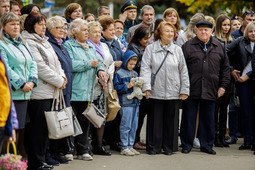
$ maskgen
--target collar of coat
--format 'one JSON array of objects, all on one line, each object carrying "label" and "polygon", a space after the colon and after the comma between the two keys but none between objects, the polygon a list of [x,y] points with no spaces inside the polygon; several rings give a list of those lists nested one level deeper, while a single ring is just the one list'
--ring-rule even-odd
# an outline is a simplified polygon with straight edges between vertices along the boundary
[{"label": "collar of coat", "polygon": [[158,39],[155,43],[154,50],[155,52],[168,51],[170,53],[174,54],[175,46],[172,41],[171,43],[172,44],[164,49],[163,48],[161,45],[160,39],[159,41]]},{"label": "collar of coat", "polygon": [[[195,37],[191,40],[191,44],[195,45],[196,44],[200,44],[201,42],[200,38],[199,40],[198,37],[197,36]],[[211,37],[211,44],[215,45],[213,46],[218,46],[220,42],[214,38]]]},{"label": "collar of coat", "polygon": [[[69,40],[72,45],[72,46],[81,47],[81,46],[73,37],[69,39]],[[89,46],[89,48],[94,48],[94,46],[90,43],[86,41]]]}]

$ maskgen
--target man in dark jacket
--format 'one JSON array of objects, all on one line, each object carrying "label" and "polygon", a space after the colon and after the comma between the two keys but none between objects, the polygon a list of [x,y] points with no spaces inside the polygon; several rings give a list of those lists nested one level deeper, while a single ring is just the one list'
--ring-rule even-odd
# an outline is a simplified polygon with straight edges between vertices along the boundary
[{"label": "man in dark jacket", "polygon": [[197,30],[197,36],[185,43],[182,47],[188,68],[190,81],[190,96],[183,104],[183,109],[181,127],[181,133],[182,153],[189,153],[192,148],[196,126],[196,117],[198,109],[200,113],[199,120],[198,134],[200,139],[201,151],[210,154],[217,154],[212,148],[214,141],[215,131],[214,118],[215,106],[217,98],[221,97],[225,92],[225,90],[230,81],[230,71],[228,58],[224,48],[220,42],[212,38],[212,29],[213,25],[207,21],[201,21],[196,24]]}]

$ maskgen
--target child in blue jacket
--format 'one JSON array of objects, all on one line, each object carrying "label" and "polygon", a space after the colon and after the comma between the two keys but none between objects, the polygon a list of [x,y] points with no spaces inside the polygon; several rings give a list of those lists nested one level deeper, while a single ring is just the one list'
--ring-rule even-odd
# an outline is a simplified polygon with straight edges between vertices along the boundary
[{"label": "child in blue jacket", "polygon": [[122,147],[121,154],[124,155],[131,156],[135,155],[139,155],[140,153],[134,149],[133,150],[133,146],[135,139],[136,131],[138,123],[138,116],[140,101],[136,98],[134,98],[130,100],[127,99],[127,96],[131,94],[133,91],[133,87],[136,83],[130,79],[138,76],[137,72],[133,70],[136,65],[138,59],[136,54],[132,51],[131,50],[127,50],[124,54],[123,61],[121,68],[116,72],[113,82],[115,88],[118,94],[120,104],[122,108],[121,108],[120,112],[121,118],[120,129],[121,149]]}]

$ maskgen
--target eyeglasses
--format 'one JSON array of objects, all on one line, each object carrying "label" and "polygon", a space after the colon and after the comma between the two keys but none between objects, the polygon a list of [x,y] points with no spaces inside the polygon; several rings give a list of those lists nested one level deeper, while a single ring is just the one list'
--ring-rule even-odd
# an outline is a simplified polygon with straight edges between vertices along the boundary
[{"label": "eyeglasses", "polygon": [[52,27],[53,30],[54,28],[58,30],[62,30],[60,29],[64,30],[67,30],[67,28],[63,27]]}]

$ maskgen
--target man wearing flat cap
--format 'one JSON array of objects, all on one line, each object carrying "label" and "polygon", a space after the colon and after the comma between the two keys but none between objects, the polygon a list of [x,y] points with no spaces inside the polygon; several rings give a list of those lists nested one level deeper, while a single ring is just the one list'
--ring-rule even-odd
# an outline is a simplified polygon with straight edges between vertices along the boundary
[{"label": "man wearing flat cap", "polygon": [[200,151],[210,154],[216,154],[216,152],[212,149],[214,141],[215,131],[215,125],[214,120],[216,100],[224,94],[226,89],[230,82],[230,68],[228,59],[224,47],[219,41],[212,37],[213,25],[207,21],[201,21],[196,24],[197,29],[196,34],[197,36],[186,42],[182,47],[188,69],[190,82],[190,95],[188,99],[183,102],[183,107],[181,127],[181,133],[182,153],[189,153],[192,149],[196,126],[196,116],[199,109],[199,121],[198,134],[200,142]]},{"label": "man wearing flat cap", "polygon": [[137,2],[134,0],[127,0],[121,8],[121,15],[120,13],[119,17],[125,24],[125,28],[123,34],[124,37],[126,38],[127,33],[129,28],[138,24],[139,23],[135,20],[137,15]]}]

